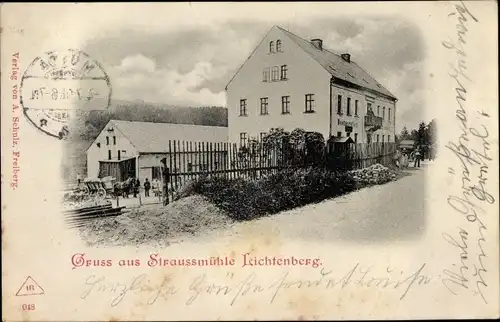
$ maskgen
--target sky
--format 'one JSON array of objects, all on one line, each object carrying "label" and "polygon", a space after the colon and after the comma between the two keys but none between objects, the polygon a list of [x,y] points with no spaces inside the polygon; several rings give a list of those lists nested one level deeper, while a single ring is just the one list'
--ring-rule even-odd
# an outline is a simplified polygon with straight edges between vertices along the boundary
[{"label": "sky", "polygon": [[409,128],[416,128],[423,117],[425,90],[422,80],[427,57],[424,43],[419,30],[413,23],[396,16],[344,17],[340,16],[290,21],[265,21],[261,19],[225,20],[208,24],[188,24],[180,28],[136,28],[129,26],[98,34],[87,42],[84,51],[103,65],[113,83],[113,99],[142,100],[148,102],[184,106],[204,106],[208,105],[225,106],[225,86],[237,70],[273,25],[278,25],[306,39],[323,38],[323,46],[336,52],[350,52],[352,60],[362,67],[397,97],[397,133],[405,125]]}]

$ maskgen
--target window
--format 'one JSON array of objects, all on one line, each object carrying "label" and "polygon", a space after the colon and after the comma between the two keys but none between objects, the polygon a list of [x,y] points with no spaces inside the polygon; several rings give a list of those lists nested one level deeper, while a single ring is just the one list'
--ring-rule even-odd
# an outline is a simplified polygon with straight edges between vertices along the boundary
[{"label": "window", "polygon": [[379,134],[377,134],[376,139],[377,144],[379,141]]},{"label": "window", "polygon": [[380,116],[380,106],[377,106],[377,116]]},{"label": "window", "polygon": [[281,68],[281,74],[280,76],[281,80],[286,80],[287,78],[287,65],[282,65]]},{"label": "window", "polygon": [[372,112],[373,114],[372,104],[371,103],[367,103],[367,112]]},{"label": "window", "polygon": [[109,145],[110,143],[109,136],[106,136],[106,145]]},{"label": "window", "polygon": [[246,116],[247,114],[247,100],[245,99],[241,99],[240,102],[240,116]]},{"label": "window", "polygon": [[269,44],[269,52],[272,53],[274,52],[274,43],[272,40]]},{"label": "window", "polygon": [[337,136],[339,139],[342,135],[342,132],[338,131],[340,132],[337,132]]},{"label": "window", "polygon": [[346,132],[348,138],[349,137],[351,136],[351,132]]},{"label": "window", "polygon": [[289,114],[290,112],[290,96],[282,96],[282,114]]},{"label": "window", "polygon": [[264,138],[266,134],[266,132],[261,132],[260,135],[259,140],[260,138],[260,142],[263,142]]},{"label": "window", "polygon": [[384,143],[385,135],[382,135],[382,143]]},{"label": "window", "polygon": [[260,114],[263,115],[267,115],[268,113],[268,98],[266,97],[260,99]]},{"label": "window", "polygon": [[277,40],[276,43],[276,52],[281,52],[282,50],[282,44],[281,40]]},{"label": "window", "polygon": [[113,136],[113,145],[116,145],[116,136]]},{"label": "window", "polygon": [[279,80],[279,70],[278,66],[276,66],[272,68],[272,81],[276,81]]},{"label": "window", "polygon": [[388,119],[390,122],[391,118],[391,110],[392,109],[388,108]]},{"label": "window", "polygon": [[247,133],[243,132],[241,133],[240,134],[240,146],[246,146],[247,140]]},{"label": "window", "polygon": [[270,80],[270,68],[264,68],[263,73],[263,82],[269,82]]},{"label": "window", "polygon": [[112,156],[111,150],[108,150],[108,160],[111,160]]},{"label": "window", "polygon": [[95,145],[99,148],[101,147],[101,146],[100,142],[99,142]]},{"label": "window", "polygon": [[314,94],[306,94],[305,97],[305,112],[308,113],[313,113],[314,111]]},{"label": "window", "polygon": [[354,140],[356,144],[358,140],[358,133],[355,133],[354,136]]},{"label": "window", "polygon": [[338,95],[337,100],[337,114],[342,115],[342,96],[340,95]]},{"label": "window", "polygon": [[351,105],[351,98],[348,97],[347,100],[347,115],[349,115],[350,117],[351,113],[351,107],[350,109]]},{"label": "window", "polygon": [[156,180],[161,180],[161,168],[158,166],[153,166],[152,169],[152,177],[151,175],[152,180],[158,179]]},{"label": "window", "polygon": [[117,157],[118,155],[118,160],[121,160],[121,152],[122,151],[118,150],[118,154]]},{"label": "window", "polygon": [[355,100],[355,108],[354,115],[357,116],[358,116],[358,100]]},{"label": "window", "polygon": [[193,168],[193,167],[192,163],[187,163],[187,172],[192,172]]},{"label": "window", "polygon": [[385,119],[385,112],[386,108],[384,105],[383,110],[382,118]]}]

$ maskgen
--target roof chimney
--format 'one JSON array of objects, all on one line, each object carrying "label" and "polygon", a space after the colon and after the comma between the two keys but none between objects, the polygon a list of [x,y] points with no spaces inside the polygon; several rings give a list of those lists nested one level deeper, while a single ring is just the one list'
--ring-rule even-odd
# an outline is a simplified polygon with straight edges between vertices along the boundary
[{"label": "roof chimney", "polygon": [[348,53],[343,53],[345,54],[341,54],[341,58],[347,62],[351,63],[350,62],[350,56],[352,56]]},{"label": "roof chimney", "polygon": [[323,43],[322,39],[312,39],[311,42],[317,49],[322,50],[323,46],[322,48],[322,43]]}]

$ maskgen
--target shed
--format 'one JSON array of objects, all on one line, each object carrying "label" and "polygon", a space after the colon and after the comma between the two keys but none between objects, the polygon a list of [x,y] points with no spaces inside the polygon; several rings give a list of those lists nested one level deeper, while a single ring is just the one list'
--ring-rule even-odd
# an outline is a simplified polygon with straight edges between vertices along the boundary
[{"label": "shed", "polygon": [[[191,150],[198,148],[199,143],[226,143],[228,139],[228,131],[227,127],[145,122],[110,120],[95,140],[87,150],[87,177],[98,177],[113,176],[119,181],[124,180],[130,175],[139,178],[142,183],[146,177],[150,180],[160,178],[160,160],[165,157],[170,161],[170,157],[174,152],[177,156],[192,155]],[[190,162],[185,164],[186,169],[180,169],[180,164],[167,164],[169,168],[174,169],[179,168],[180,171],[195,171],[205,168],[207,161],[202,152],[197,154],[197,158],[190,158]],[[216,162],[220,162],[225,155],[225,151],[217,151]]]},{"label": "shed", "polygon": [[402,149],[409,149],[409,150],[413,149],[415,145],[415,141],[413,140],[402,140],[399,144],[399,148]]}]

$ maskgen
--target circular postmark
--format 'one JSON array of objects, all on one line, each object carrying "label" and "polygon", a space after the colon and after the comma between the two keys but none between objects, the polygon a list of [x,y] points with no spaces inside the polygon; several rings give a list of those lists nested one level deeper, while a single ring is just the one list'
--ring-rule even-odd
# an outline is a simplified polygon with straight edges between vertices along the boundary
[{"label": "circular postmark", "polygon": [[61,52],[55,51],[46,52],[32,61],[22,76],[20,90],[20,100],[25,116],[34,126],[46,134],[61,139],[67,138],[70,132],[69,125],[72,114],[77,111],[105,110],[110,106],[112,89],[107,73],[99,63],[80,50],[69,49]]}]

